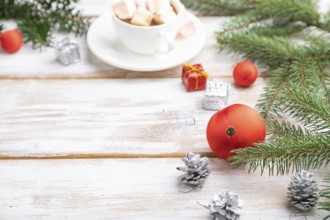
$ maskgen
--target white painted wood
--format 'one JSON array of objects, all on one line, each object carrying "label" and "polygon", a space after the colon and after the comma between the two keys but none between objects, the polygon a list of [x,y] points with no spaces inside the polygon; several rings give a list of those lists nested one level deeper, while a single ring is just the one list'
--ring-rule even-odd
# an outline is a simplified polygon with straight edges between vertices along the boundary
[{"label": "white painted wood", "polygon": [[[202,110],[203,92],[186,93],[180,81],[180,67],[164,71],[148,73],[132,72],[115,68],[101,62],[89,52],[85,39],[78,39],[83,59],[77,64],[66,67],[57,62],[52,48],[45,51],[32,50],[29,45],[24,46],[18,54],[8,55],[0,51],[0,158],[11,157],[30,157],[47,156],[52,157],[78,155],[93,157],[93,155],[120,156],[131,154],[136,156],[155,155],[159,157],[174,157],[189,151],[200,152],[210,152],[205,137],[206,124],[214,112]],[[287,204],[286,194],[290,176],[261,177],[258,172],[249,175],[244,171],[234,170],[230,168],[227,162],[219,159],[212,159],[213,172],[206,182],[203,190],[190,193],[183,193],[178,190],[177,179],[181,173],[174,168],[183,165],[179,159],[118,159],[60,160],[0,160],[0,220],[75,219],[83,220],[122,219],[211,219],[207,210],[199,206],[196,202],[207,204],[214,194],[224,189],[236,192],[243,201],[245,213],[241,220],[320,219],[328,213],[319,210],[303,213],[292,208]],[[211,76],[232,82],[230,75],[234,64],[242,58],[222,52],[219,54],[213,33],[229,18],[209,17],[201,17],[207,34],[207,41],[202,52],[190,63],[202,63]],[[230,103],[243,103],[253,106],[256,102],[265,83],[265,78],[259,78],[255,85],[247,89],[237,88],[233,86]],[[108,12],[110,0],[82,0],[79,4],[85,16],[97,16]],[[326,175],[326,168],[315,172],[319,182]],[[323,0],[320,8],[324,11],[327,0]],[[6,22],[8,27],[15,27],[14,22]],[[56,35],[56,39],[62,39],[64,35]],[[119,79],[97,79],[99,78],[121,78]]]},{"label": "white painted wood", "polygon": [[[41,155],[55,155],[99,153],[115,153],[154,154],[184,152],[191,150],[202,152],[210,152],[205,136],[207,122],[215,112],[202,109],[204,91],[186,92],[180,78],[170,79],[124,79],[72,80],[0,80],[0,98],[1,102],[0,115],[0,155],[36,156]],[[229,98],[229,103],[243,103],[254,106],[264,85],[264,79],[260,78],[251,88],[239,88],[234,85],[231,78],[225,78],[231,85],[231,94]]]},{"label": "white painted wood", "polygon": [[[95,56],[91,54],[87,46],[85,39],[78,39],[81,50],[82,59],[80,63],[69,66],[63,66],[55,60],[56,57],[54,51],[50,48],[45,51],[33,50],[30,45],[25,45],[19,53],[9,55],[0,50],[0,79],[35,78],[99,78],[122,77],[120,78],[133,77],[178,77],[180,72],[180,67],[160,72],[144,73],[139,73],[122,70],[113,67],[98,60]],[[225,52],[219,53],[214,36],[214,32],[220,28],[228,19],[223,17],[200,17],[205,28],[207,36],[207,40],[203,50],[190,62],[195,63],[203,63],[207,71],[214,76],[230,76],[233,67],[241,58],[237,56],[229,55]],[[97,16],[108,12],[109,7],[111,0],[83,0],[77,5],[83,10],[83,14],[89,16]],[[325,11],[329,8],[330,3],[326,0],[322,0],[319,4],[320,10]],[[7,27],[11,28],[15,27],[14,22],[6,22]],[[56,35],[54,39],[59,40],[63,38],[63,35]]]},{"label": "white painted wood", "polygon": [[[78,40],[81,53],[81,62],[68,66],[64,66],[57,61],[54,49],[50,48],[42,51],[38,50],[33,50],[30,45],[24,45],[22,49],[17,53],[9,55],[0,50],[0,79],[10,79],[61,78],[105,78],[118,77],[122,78],[143,77],[178,77],[181,71],[181,67],[174,68],[158,72],[150,72],[142,73],[118,69],[102,62],[89,51],[88,46],[85,39],[81,38],[76,40]],[[207,40],[203,50],[190,62],[193,63],[203,63],[206,70],[214,76],[228,76],[232,74],[233,66],[241,59],[236,56],[231,56],[224,52],[219,53],[217,45],[214,36],[214,32],[219,26],[219,22],[224,22],[226,18],[206,17],[201,19],[207,35]],[[63,39],[64,35],[55,35],[55,41]],[[7,26],[12,28],[16,26],[11,22],[6,22]]]},{"label": "white painted wood", "polygon": [[[178,178],[182,173],[175,168],[183,165],[180,159],[119,159],[115,160],[52,160],[0,161],[0,219],[9,220],[23,219],[28,220],[45,219],[49,220],[68,219],[90,220],[117,219],[175,219],[179,220],[192,219],[211,219],[207,210],[199,206],[197,202],[207,205],[214,194],[226,189],[236,193],[243,202],[244,214],[241,220],[301,220],[305,219],[314,220],[322,219],[326,213],[317,209],[304,213],[293,208],[289,205],[286,197],[287,187],[290,181],[290,176],[262,176],[258,173],[249,174],[245,171],[231,169],[226,161],[218,159],[211,159],[212,173],[205,183],[202,190],[189,193],[181,193],[177,185]],[[325,170],[315,172],[315,177],[319,182],[325,174]]]}]

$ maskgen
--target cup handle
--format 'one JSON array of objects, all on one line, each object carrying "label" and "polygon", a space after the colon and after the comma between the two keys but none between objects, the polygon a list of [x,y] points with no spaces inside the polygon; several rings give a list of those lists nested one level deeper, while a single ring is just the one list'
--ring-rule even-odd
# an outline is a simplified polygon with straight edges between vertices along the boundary
[{"label": "cup handle", "polygon": [[[165,53],[170,51],[174,49],[175,45],[175,38],[172,36],[166,31],[160,31],[159,33],[159,37],[161,41],[160,47],[157,51],[161,53]],[[164,42],[167,46],[167,48],[166,48],[161,47],[165,45],[161,44]]]}]

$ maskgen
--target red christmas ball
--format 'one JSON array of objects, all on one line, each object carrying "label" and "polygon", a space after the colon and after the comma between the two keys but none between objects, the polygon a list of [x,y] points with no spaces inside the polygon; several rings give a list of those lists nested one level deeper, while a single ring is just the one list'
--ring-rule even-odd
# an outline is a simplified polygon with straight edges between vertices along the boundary
[{"label": "red christmas ball", "polygon": [[226,159],[231,156],[236,155],[230,150],[246,147],[265,140],[266,132],[266,128],[265,124],[263,120],[260,116],[257,111],[250,107],[242,104],[234,104],[215,113],[208,122],[206,134],[209,145],[212,150],[217,156],[221,158]]},{"label": "red christmas ball", "polygon": [[258,71],[255,65],[252,63],[248,61],[244,61],[239,63],[234,67],[233,74],[233,76],[236,84],[243,87],[247,87],[253,84],[256,80],[258,75]]},{"label": "red christmas ball", "polygon": [[0,40],[1,46],[5,52],[10,53],[14,53],[16,52],[22,47],[23,43],[23,38],[21,33],[17,30],[7,30],[0,35]]}]

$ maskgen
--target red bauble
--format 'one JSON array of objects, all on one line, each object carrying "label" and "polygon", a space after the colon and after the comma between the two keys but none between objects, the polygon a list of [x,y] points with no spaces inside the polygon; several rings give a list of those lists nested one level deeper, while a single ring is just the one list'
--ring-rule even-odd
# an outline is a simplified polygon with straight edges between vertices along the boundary
[{"label": "red bauble", "polygon": [[9,30],[4,32],[0,35],[0,39],[1,45],[4,51],[8,53],[14,53],[16,52],[22,47],[23,43],[23,38],[21,34],[18,30]]},{"label": "red bauble", "polygon": [[243,87],[247,87],[253,84],[256,80],[258,75],[258,71],[255,65],[252,63],[248,61],[245,61],[238,63],[235,67],[233,71],[233,76],[235,81],[238,85]]},{"label": "red bauble", "polygon": [[231,150],[245,147],[250,146],[254,143],[260,142],[265,140],[266,132],[266,128],[265,124],[263,120],[260,116],[257,111],[250,107],[242,104],[234,104],[219,111],[212,116],[208,123],[207,129],[206,133],[208,142],[213,152],[219,157],[225,159],[231,156],[235,155]]}]

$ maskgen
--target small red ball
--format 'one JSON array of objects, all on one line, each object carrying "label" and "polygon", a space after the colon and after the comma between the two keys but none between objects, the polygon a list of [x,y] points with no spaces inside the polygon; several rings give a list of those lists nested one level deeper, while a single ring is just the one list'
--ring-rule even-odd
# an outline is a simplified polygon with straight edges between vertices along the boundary
[{"label": "small red ball", "polygon": [[14,53],[16,52],[22,47],[23,43],[23,38],[21,33],[17,30],[7,30],[0,35],[0,40],[1,46],[5,52],[10,53]]},{"label": "small red ball", "polygon": [[253,84],[256,80],[258,75],[258,71],[255,65],[252,63],[248,61],[242,61],[236,65],[233,71],[233,76],[236,84],[242,87],[248,87]]}]

